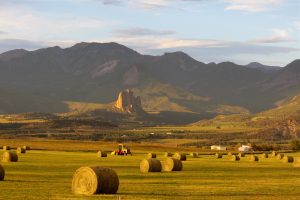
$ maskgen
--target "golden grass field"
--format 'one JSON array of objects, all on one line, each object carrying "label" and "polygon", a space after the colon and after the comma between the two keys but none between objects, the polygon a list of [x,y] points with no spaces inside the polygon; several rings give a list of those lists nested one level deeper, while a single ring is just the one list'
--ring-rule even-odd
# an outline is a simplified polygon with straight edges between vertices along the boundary
[{"label": "golden grass field", "polygon": [[[247,156],[236,163],[225,156],[221,159],[217,159],[212,155],[202,155],[198,158],[192,158],[188,156],[188,160],[183,163],[183,171],[141,174],[139,170],[139,162],[150,152],[158,153],[158,159],[164,160],[163,153],[167,151],[174,152],[178,149],[162,145],[149,145],[138,144],[131,146],[133,156],[109,156],[105,158],[97,158],[96,150],[113,150],[117,148],[116,144],[112,143],[69,141],[46,141],[38,140],[30,142],[26,140],[7,140],[1,139],[0,146],[6,144],[13,146],[26,144],[34,148],[48,150],[31,150],[24,154],[19,155],[19,163],[0,163],[6,170],[5,181],[0,181],[0,199],[8,200],[29,199],[37,200],[44,199],[63,200],[116,199],[150,199],[215,199],[300,199],[300,168],[296,168],[290,163],[285,163],[275,158],[262,159],[258,162],[250,162]],[[94,165],[110,167],[116,171],[121,181],[117,195],[105,195],[83,196],[73,195],[71,191],[72,176],[75,170],[82,166],[96,166]],[[292,156],[300,157],[300,153],[293,153]],[[179,149],[183,151],[188,151],[188,149]]]}]

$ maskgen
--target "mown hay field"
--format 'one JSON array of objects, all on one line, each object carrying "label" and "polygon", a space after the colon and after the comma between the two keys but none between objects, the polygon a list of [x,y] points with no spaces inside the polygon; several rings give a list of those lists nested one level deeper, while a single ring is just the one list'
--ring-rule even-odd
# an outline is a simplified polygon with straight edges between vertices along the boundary
[{"label": "mown hay field", "polygon": [[[217,159],[214,155],[202,155],[198,158],[193,158],[187,155],[187,161],[183,161],[183,171],[171,172],[147,173],[141,173],[139,169],[139,165],[142,159],[146,157],[148,151],[135,153],[133,148],[133,156],[110,156],[102,158],[97,157],[97,152],[81,152],[47,151],[31,150],[19,156],[19,161],[15,163],[0,163],[5,169],[6,173],[4,181],[0,181],[0,199],[11,200],[31,199],[35,200],[46,199],[68,200],[111,199],[117,200],[119,195],[121,199],[136,199],[134,200],[147,199],[152,200],[161,199],[227,199],[300,199],[300,168],[294,167],[292,163],[285,163],[275,158],[270,158],[257,162],[253,162],[249,161],[249,155],[239,161],[235,162],[225,156],[221,159]],[[73,174],[80,166],[99,166],[110,167],[117,172],[120,182],[119,190],[116,195],[100,195],[88,196],[73,195],[71,187]],[[157,155],[157,159],[164,160],[164,152],[155,152]],[[288,154],[296,157],[300,157],[300,153]]]}]

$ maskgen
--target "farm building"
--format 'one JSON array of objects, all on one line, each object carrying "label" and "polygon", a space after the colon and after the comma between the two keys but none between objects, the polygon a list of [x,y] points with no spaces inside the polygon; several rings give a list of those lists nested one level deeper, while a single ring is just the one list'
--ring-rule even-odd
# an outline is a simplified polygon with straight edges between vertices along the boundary
[{"label": "farm building", "polygon": [[220,150],[225,151],[227,149],[226,146],[218,145],[212,145],[211,148],[211,150]]},{"label": "farm building", "polygon": [[242,152],[247,152],[253,149],[252,148],[252,147],[247,145],[243,145],[237,149]]}]

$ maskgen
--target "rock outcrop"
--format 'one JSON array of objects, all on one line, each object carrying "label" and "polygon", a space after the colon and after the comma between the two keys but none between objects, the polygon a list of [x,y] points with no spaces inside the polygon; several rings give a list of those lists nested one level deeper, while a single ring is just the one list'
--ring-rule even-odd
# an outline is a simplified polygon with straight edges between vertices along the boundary
[{"label": "rock outcrop", "polygon": [[130,113],[137,113],[144,112],[142,106],[141,102],[141,98],[139,96],[135,97],[133,91],[129,90],[131,89],[127,89],[121,92],[120,92],[117,100],[115,104],[115,108],[120,111]]}]

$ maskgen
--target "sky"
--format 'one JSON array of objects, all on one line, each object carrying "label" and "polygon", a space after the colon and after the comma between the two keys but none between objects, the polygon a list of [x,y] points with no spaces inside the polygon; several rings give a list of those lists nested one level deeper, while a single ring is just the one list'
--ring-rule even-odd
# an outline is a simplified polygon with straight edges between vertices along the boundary
[{"label": "sky", "polygon": [[300,0],[295,0],[0,0],[0,53],[9,50],[23,48],[29,50],[54,46],[65,48],[69,47],[79,42],[116,42],[127,46],[143,54],[160,55],[166,52],[183,51],[201,62],[217,62],[230,61],[240,64],[247,64],[254,61],[269,65],[284,66],[296,59],[300,59]]}]

